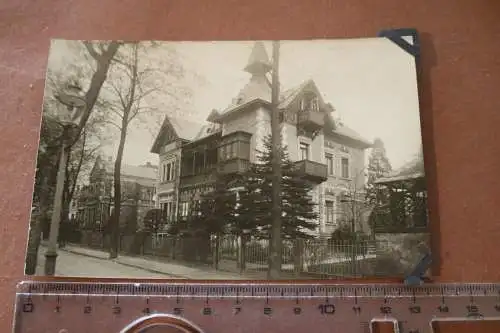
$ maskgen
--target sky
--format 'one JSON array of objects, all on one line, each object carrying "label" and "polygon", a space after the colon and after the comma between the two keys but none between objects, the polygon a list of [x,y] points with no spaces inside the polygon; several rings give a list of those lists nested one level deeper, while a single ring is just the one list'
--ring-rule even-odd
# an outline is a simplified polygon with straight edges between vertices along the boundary
[{"label": "sky", "polygon": [[[282,41],[280,49],[280,81],[283,89],[294,87],[309,79],[314,80],[326,102],[331,103],[335,109],[334,117],[340,117],[345,125],[350,127],[370,141],[379,136],[385,144],[387,155],[394,170],[413,158],[421,148],[421,134],[416,74],[414,58],[385,38],[367,38],[361,39],[319,40],[307,41]],[[192,119],[203,122],[212,109],[225,109],[251,76],[243,70],[247,62],[254,42],[178,42],[171,43],[178,53],[187,73],[197,74],[189,76],[184,80],[191,92],[190,100],[181,106],[182,112]],[[123,163],[136,165],[149,161],[157,165],[159,156],[149,153],[155,136],[144,128],[132,128],[128,136]],[[66,56],[62,47],[53,47],[51,54],[53,65]],[[118,145],[109,145],[104,153],[111,155],[115,154]],[[268,53],[271,56],[271,42],[265,42]]]}]

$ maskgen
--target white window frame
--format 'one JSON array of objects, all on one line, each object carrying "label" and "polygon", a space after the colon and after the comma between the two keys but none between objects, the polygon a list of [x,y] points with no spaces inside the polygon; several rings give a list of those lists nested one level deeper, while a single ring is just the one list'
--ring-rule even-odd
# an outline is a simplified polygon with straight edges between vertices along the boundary
[{"label": "white window frame", "polygon": [[[336,173],[336,169],[335,156],[332,152],[326,151],[325,152],[325,164],[327,165],[328,175],[329,176],[335,176]],[[331,160],[331,167],[330,169],[329,160]]]},{"label": "white window frame", "polygon": [[[303,141],[299,141],[299,160],[310,160],[311,150],[311,144],[307,142]],[[302,151],[303,146],[306,147],[306,155],[307,155],[305,159],[303,157],[303,149]]]},{"label": "white window frame", "polygon": [[[325,200],[325,224],[328,225],[334,225],[336,221],[335,214],[335,198],[332,200]],[[331,206],[331,211],[329,215],[329,208],[327,204],[329,201],[332,205]],[[328,218],[330,216],[331,216],[331,220],[330,222]]]},{"label": "white window frame", "polygon": [[[339,165],[340,169],[339,172],[339,176],[344,179],[351,179],[351,159],[349,156],[345,155],[341,155],[340,157],[339,155]],[[344,159],[347,160],[347,177],[345,177],[343,172],[344,170],[342,163],[343,158]]]},{"label": "white window frame", "polygon": [[310,108],[311,106],[311,110],[316,112],[319,111],[319,98],[316,94],[311,100],[310,103],[311,103]]},{"label": "white window frame", "polygon": [[161,182],[167,182],[174,181],[175,179],[175,171],[176,159],[174,158],[175,159],[170,159],[165,161],[162,163],[161,176],[160,178]]},{"label": "white window frame", "polygon": [[186,202],[181,202],[180,205],[181,206],[180,209],[181,213],[180,211],[182,217],[186,217],[188,216],[189,208],[189,202],[185,201]]}]

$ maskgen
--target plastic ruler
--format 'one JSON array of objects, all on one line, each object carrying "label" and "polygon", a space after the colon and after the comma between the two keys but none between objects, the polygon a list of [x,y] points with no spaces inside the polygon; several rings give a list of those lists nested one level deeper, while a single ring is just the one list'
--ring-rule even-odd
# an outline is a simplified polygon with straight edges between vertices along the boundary
[{"label": "plastic ruler", "polygon": [[113,333],[140,332],[144,333],[177,332],[303,332],[368,333],[380,332],[380,326],[390,325],[395,333],[412,333],[437,332],[440,323],[454,321],[500,323],[500,284],[434,284],[415,286],[392,284],[330,284],[326,281],[316,284],[301,282],[268,283],[204,282],[174,280],[170,282],[125,283],[119,282],[23,282],[18,285],[14,326],[14,333]]}]

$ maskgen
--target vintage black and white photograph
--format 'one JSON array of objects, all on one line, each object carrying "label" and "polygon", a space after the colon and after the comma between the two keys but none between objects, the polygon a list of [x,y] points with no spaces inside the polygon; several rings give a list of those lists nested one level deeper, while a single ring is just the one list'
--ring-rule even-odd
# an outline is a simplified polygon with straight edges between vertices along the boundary
[{"label": "vintage black and white photograph", "polygon": [[430,251],[428,213],[415,58],[389,38],[365,38],[293,41],[134,42],[53,40],[50,45],[25,268],[26,275],[86,277],[253,280],[276,279],[329,279],[407,276]]}]

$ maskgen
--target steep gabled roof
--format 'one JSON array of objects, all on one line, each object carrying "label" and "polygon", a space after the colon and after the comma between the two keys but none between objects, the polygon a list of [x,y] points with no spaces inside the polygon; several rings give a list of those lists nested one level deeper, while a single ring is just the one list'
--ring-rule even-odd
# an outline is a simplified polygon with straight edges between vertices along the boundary
[{"label": "steep gabled roof", "polygon": [[423,157],[420,153],[418,155],[398,169],[390,173],[385,177],[381,177],[374,182],[380,184],[389,183],[407,180],[423,178],[425,177],[425,170],[424,166]]},{"label": "steep gabled roof", "polygon": [[343,124],[337,124],[335,128],[331,132],[332,134],[336,134],[343,137],[356,141],[366,148],[368,148],[372,146],[372,142],[362,137],[359,133]]},{"label": "steep gabled roof", "polygon": [[168,117],[168,118],[174,129],[177,135],[181,139],[191,141],[195,139],[204,125],[204,124],[183,118],[177,117]]},{"label": "steep gabled roof", "polygon": [[354,141],[364,149],[370,148],[373,144],[372,142],[362,136],[354,130],[344,124],[337,121],[332,117],[331,113],[325,113],[325,123],[324,132],[326,136],[330,135],[335,136],[339,136]]},{"label": "steep gabled roof", "polygon": [[178,117],[170,116],[167,115],[157,135],[150,151],[150,152],[155,153],[159,153],[160,144],[162,144],[169,130],[172,130],[177,140],[178,139],[189,141],[193,140],[197,137],[204,125],[204,124],[190,120]]},{"label": "steep gabled roof", "polygon": [[293,88],[286,90],[280,94],[280,101],[279,108],[284,109],[288,108],[296,99],[303,92],[307,89],[313,90],[317,95],[319,99],[320,105],[324,105],[324,101],[320,92],[315,83],[312,79],[310,79],[305,81],[299,85]]}]

